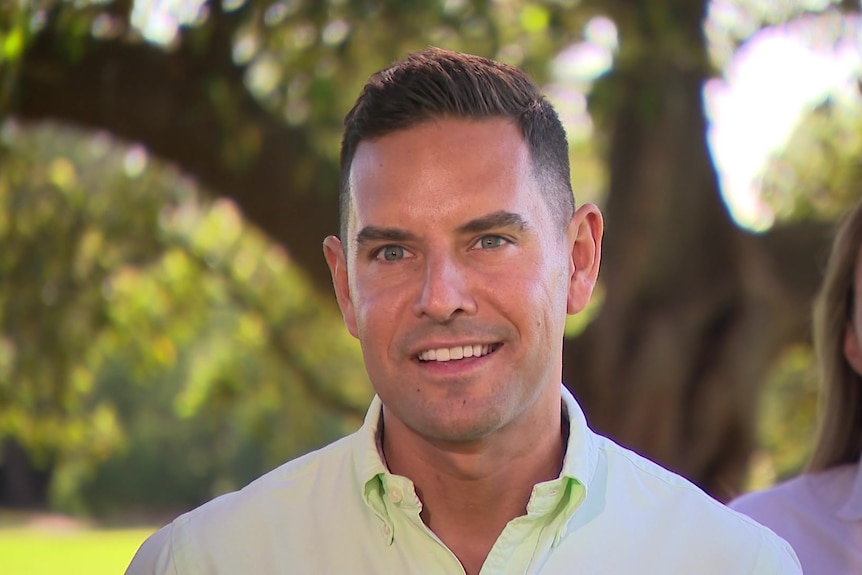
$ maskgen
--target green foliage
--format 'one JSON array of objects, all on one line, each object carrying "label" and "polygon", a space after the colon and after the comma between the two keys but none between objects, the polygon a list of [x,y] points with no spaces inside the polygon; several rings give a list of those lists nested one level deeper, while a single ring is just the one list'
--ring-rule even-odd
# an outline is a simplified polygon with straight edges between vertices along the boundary
[{"label": "green foliage", "polygon": [[[325,314],[282,250],[266,243],[258,234],[246,229],[232,204],[220,201],[206,209],[186,203],[170,214],[163,214],[166,241],[173,244],[156,266],[141,277],[119,279],[114,294],[118,328],[106,352],[114,366],[104,380],[104,394],[122,399],[118,408],[133,437],[139,438],[135,446],[106,464],[85,492],[99,511],[107,511],[112,502],[121,501],[128,507],[181,507],[240,486],[283,461],[346,433],[358,424],[370,394],[355,344],[340,325],[340,318]],[[145,384],[130,382],[122,373],[131,365],[148,376]],[[144,348],[125,338],[129,337],[153,343]],[[154,299],[165,305],[154,309],[151,303]]]},{"label": "green foliage", "polygon": [[15,75],[19,62],[27,41],[29,29],[28,22],[29,11],[17,2],[8,2],[0,6],[0,119],[2,119],[3,111],[7,109],[14,84]]},{"label": "green foliage", "polygon": [[6,168],[1,172],[0,273],[6,287],[0,294],[0,437],[13,437],[26,448],[38,465],[55,467],[52,496],[61,508],[108,510],[113,502],[142,506],[184,507],[243,484],[273,466],[347,432],[357,425],[370,395],[356,344],[341,326],[340,317],[323,307],[286,254],[245,223],[231,202],[204,202],[195,187],[173,170],[149,161],[143,149],[120,146],[103,136],[92,138],[54,128],[22,132],[10,124],[4,133]]},{"label": "green foliage", "polygon": [[760,399],[757,436],[761,447],[753,454],[747,490],[763,488],[800,473],[813,447],[816,425],[818,387],[816,370],[811,348],[805,344],[789,348],[779,360],[765,383]]},{"label": "green foliage", "polygon": [[[119,425],[107,400],[94,398],[94,360],[91,343],[108,323],[102,290],[114,268],[125,262],[142,262],[157,255],[155,216],[168,199],[158,187],[154,178],[145,178],[134,187],[117,162],[110,162],[111,152],[104,138],[92,140],[88,145],[75,147],[63,132],[24,134],[8,123],[3,134],[4,151],[0,173],[0,271],[4,287],[0,296],[0,346],[3,350],[0,366],[0,436],[14,438],[29,450],[39,464],[47,464],[59,452],[80,453],[86,457],[105,457],[120,441]],[[114,194],[122,194],[127,212],[118,212],[112,202]]]},{"label": "green foliage", "polygon": [[805,116],[790,137],[787,146],[770,161],[763,176],[761,195],[779,219],[815,217],[833,219],[860,196],[860,178],[862,171],[858,158],[862,155],[862,97],[856,89],[829,97]]},{"label": "green foliage", "polygon": [[[558,0],[508,2],[416,0],[373,4],[360,0],[310,2],[279,0],[215,1],[146,5],[125,0],[68,2],[56,0],[32,0],[14,4],[8,11],[9,25],[21,30],[24,50],[45,30],[61,38],[62,49],[56,52],[57,63],[71,65],[99,41],[114,41],[135,45],[146,42],[167,52],[187,52],[193,61],[189,68],[200,71],[198,90],[214,106],[223,138],[219,162],[239,172],[261,151],[266,126],[248,122],[242,112],[250,96],[278,122],[297,127],[304,138],[302,149],[332,161],[338,152],[342,118],[371,71],[410,51],[433,45],[485,54],[523,67],[542,82],[550,78],[550,64],[560,49],[583,38],[585,25],[595,16],[603,14],[601,3]],[[575,163],[592,173],[597,163],[592,153],[575,144]],[[292,175],[291,188],[308,189],[316,170],[303,173],[300,167]],[[18,71],[15,67],[0,71],[11,91]],[[588,195],[592,198],[602,177],[588,174]],[[0,118],[7,107],[0,100]]]}]

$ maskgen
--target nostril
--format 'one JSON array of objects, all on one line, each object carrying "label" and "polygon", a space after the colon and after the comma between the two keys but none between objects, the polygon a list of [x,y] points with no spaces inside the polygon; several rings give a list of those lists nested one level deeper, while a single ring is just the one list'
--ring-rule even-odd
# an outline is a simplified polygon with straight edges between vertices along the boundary
[{"label": "nostril", "polygon": [[450,272],[448,273],[438,273],[428,277],[417,302],[416,310],[421,315],[427,316],[436,321],[444,322],[462,314],[470,315],[476,312],[477,306],[469,285],[460,273]]}]

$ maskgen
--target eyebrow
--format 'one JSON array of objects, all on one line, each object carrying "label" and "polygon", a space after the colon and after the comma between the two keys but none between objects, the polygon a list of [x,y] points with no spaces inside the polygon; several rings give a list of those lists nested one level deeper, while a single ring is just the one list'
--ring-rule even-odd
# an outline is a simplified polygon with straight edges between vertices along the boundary
[{"label": "eyebrow", "polygon": [[357,234],[356,239],[357,246],[369,242],[389,241],[396,242],[401,242],[415,239],[415,235],[405,230],[398,228],[386,228],[374,226],[366,226]]},{"label": "eyebrow", "polygon": [[501,210],[481,217],[477,218],[459,226],[458,231],[462,233],[468,233],[473,234],[501,228],[516,229],[520,231],[527,229],[528,227],[526,220],[518,214]]},{"label": "eyebrow", "polygon": [[[469,221],[458,227],[457,231],[462,234],[473,234],[480,233],[495,229],[505,228],[523,230],[528,228],[526,220],[518,214],[501,210]],[[356,234],[356,243],[360,246],[369,242],[402,242],[416,239],[415,234],[400,228],[395,228],[372,226],[366,226]]]}]

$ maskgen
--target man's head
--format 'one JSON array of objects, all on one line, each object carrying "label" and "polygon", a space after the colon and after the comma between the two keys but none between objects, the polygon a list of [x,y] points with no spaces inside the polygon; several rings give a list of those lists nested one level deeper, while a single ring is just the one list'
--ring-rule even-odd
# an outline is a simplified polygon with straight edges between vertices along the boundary
[{"label": "man's head", "polygon": [[563,337],[566,313],[577,313],[587,304],[598,274],[602,221],[598,208],[589,204],[573,210],[564,135],[555,114],[521,72],[477,57],[430,50],[376,75],[347,120],[342,173],[344,212],[342,239],[330,235],[324,242],[324,251],[347,329],[360,341],[368,375],[385,408],[387,436],[416,437],[445,442],[480,441],[492,437],[528,448],[538,433],[554,433],[554,416],[559,420]]},{"label": "man's head", "polygon": [[517,126],[528,145],[533,168],[552,213],[556,215],[562,229],[569,224],[575,208],[570,179],[568,148],[565,131],[554,109],[527,75],[517,68],[477,56],[432,48],[411,55],[372,76],[346,118],[341,154],[340,207],[341,216],[340,235],[346,241],[351,204],[349,179],[351,167],[359,142],[377,138],[433,119],[446,118],[483,119],[500,118],[509,120]]}]

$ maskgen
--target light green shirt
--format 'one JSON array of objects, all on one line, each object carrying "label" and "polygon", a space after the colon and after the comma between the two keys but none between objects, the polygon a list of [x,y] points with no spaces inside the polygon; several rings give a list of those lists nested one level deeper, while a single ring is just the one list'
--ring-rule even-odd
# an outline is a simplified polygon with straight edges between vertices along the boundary
[{"label": "light green shirt", "polygon": [[[270,575],[275,574],[464,574],[458,559],[420,519],[421,504],[409,479],[388,472],[378,450],[377,435],[382,403],[375,397],[360,430],[324,448],[282,465],[239,491],[224,495],[182,516],[152,535],[141,547],[128,569],[127,575],[162,574]],[[545,574],[736,575],[800,574],[802,569],[788,544],[765,528],[712,499],[688,481],[590,431],[575,399],[563,386],[562,395],[571,430],[560,478],[535,485],[525,515],[512,520],[497,539],[481,570],[482,575],[541,573]]]}]

